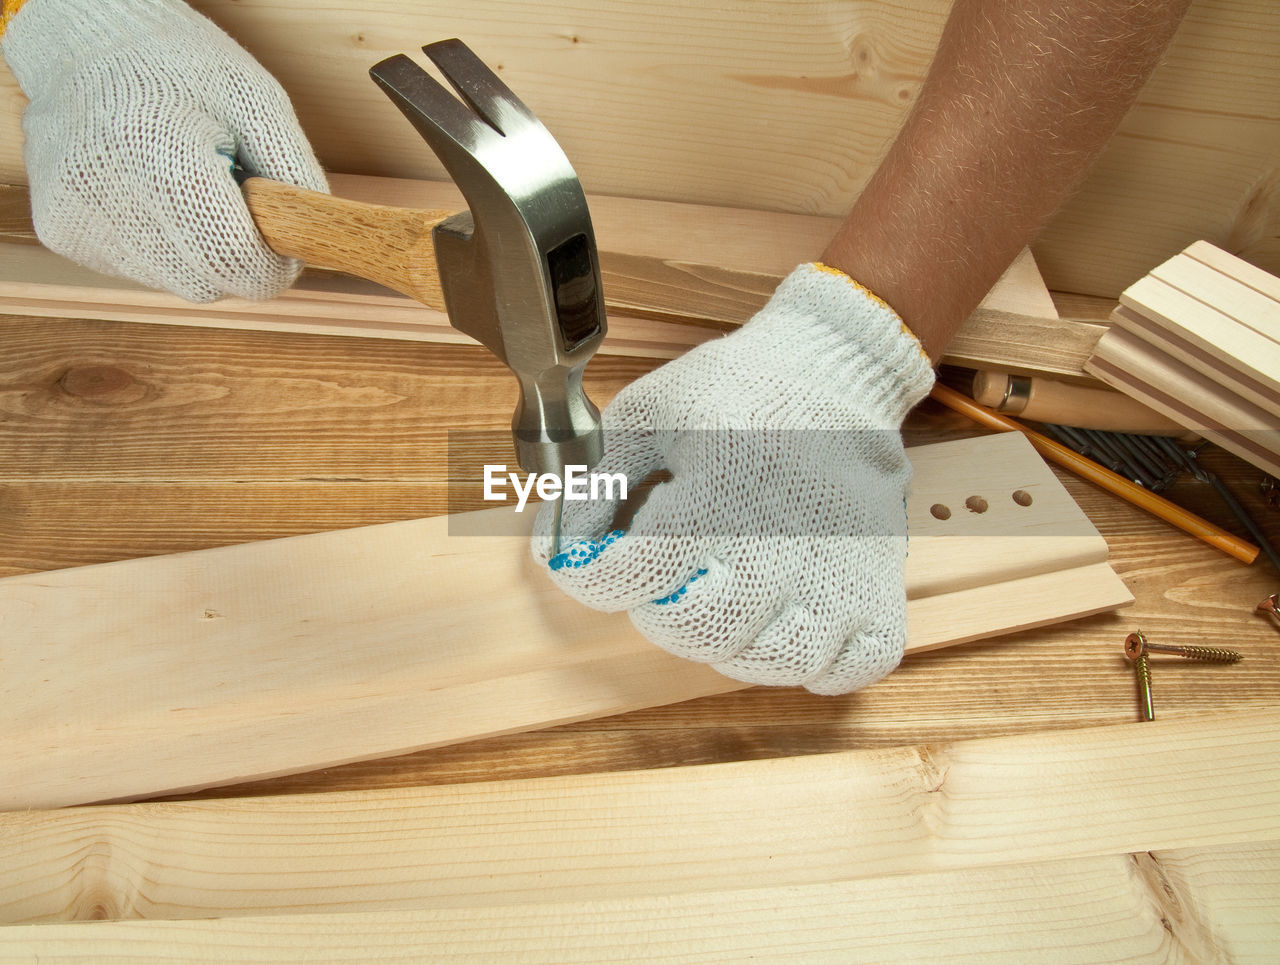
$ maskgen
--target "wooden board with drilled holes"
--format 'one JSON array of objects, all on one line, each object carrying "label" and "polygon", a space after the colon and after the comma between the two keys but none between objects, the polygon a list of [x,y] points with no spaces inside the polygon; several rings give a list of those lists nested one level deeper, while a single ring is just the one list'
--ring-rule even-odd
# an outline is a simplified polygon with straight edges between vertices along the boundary
[{"label": "wooden board with drilled holes", "polygon": [[[591,612],[561,594],[531,560],[526,535],[532,516],[497,510],[318,534],[0,579],[0,659],[5,663],[0,718],[11,748],[0,759],[0,808],[48,807],[231,783],[627,711],[741,688],[712,670],[659,652],[636,632],[625,615]],[[1020,434],[1004,434],[911,449],[916,476],[908,511],[913,537],[907,566],[909,650],[925,650],[1126,606],[1133,598],[1106,562],[1106,543]],[[971,495],[987,502],[982,513],[965,508]],[[931,513],[935,504],[949,507],[948,520]]]}]

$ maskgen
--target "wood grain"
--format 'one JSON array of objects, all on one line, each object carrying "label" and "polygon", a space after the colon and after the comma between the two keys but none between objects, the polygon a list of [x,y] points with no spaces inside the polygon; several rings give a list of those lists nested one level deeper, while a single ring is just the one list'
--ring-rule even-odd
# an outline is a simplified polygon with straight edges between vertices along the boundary
[{"label": "wood grain", "polygon": [[[487,907],[225,918],[211,921],[87,922],[7,927],[0,931],[0,953],[58,959],[117,956],[132,961],[225,961],[229,956],[244,962],[339,961],[367,958],[375,948],[379,960],[605,962],[771,959],[793,962],[841,962],[882,959],[1020,963],[1053,950],[1053,961],[1088,963],[1160,962],[1192,953],[1199,960],[1265,961],[1280,935],[1265,903],[1280,897],[1280,864],[1273,842],[1252,849],[1225,847],[1178,853],[1196,860],[1197,906],[1181,906],[1145,872],[1158,861],[1154,855],[1114,856],[959,872],[944,872],[773,888],[704,892],[690,895]],[[1227,869],[1235,860],[1247,863],[1248,879]],[[1211,927],[1191,917],[1205,909],[1213,914]]]},{"label": "wood grain", "polygon": [[1274,415],[1220,389],[1215,383],[1127,332],[1116,331],[1102,341],[1088,365],[1090,371],[1113,386],[1174,419],[1269,473],[1280,474],[1280,420]]},{"label": "wood grain", "polygon": [[[0,318],[0,572],[7,575],[420,517],[446,508],[448,428],[461,416],[506,459],[511,403],[507,372],[480,348],[70,320]],[[1245,651],[1248,679],[1196,665],[1156,667],[1157,713],[1170,719],[1266,706],[1280,700],[1280,657],[1275,628],[1253,610],[1275,588],[1276,573],[1260,563],[1247,568],[1085,482],[1059,471],[1058,478],[1106,538],[1112,563],[1138,599],[1126,610],[911,658],[878,686],[840,699],[765,687],[531,733],[506,736],[218,790],[216,794],[292,793],[580,773],[803,754],[1066,728],[1137,719],[1132,674],[1120,651],[1125,634],[1139,627],[1152,639],[1193,641]],[[1212,445],[1200,454],[1205,466],[1224,480],[1272,537],[1280,542],[1280,514],[1266,507],[1258,490],[1260,471]],[[907,437],[916,444],[972,436],[984,430],[928,401],[908,420]],[[597,358],[587,370],[589,391],[603,401],[657,361]],[[1246,535],[1209,487],[1184,478],[1166,495],[1238,535]],[[1104,318],[1114,303],[1068,297],[1067,310]],[[145,401],[113,377],[95,378],[97,368],[122,370],[146,387]]]},{"label": "wood grain", "polygon": [[[1131,286],[1121,297],[1121,306],[1146,321],[1147,325],[1134,325],[1131,314],[1115,316],[1116,324],[1155,343],[1161,343],[1166,332],[1191,346],[1200,355],[1222,363],[1218,368],[1235,370],[1240,378],[1258,385],[1260,397],[1280,409],[1280,374],[1280,342],[1240,323],[1230,315],[1201,299],[1214,299],[1216,293],[1211,291],[1193,297],[1169,285],[1154,275],[1148,275]],[[1267,302],[1276,306],[1271,317],[1271,327],[1280,334],[1280,303]]]},{"label": "wood grain", "polygon": [[[610,331],[600,352],[669,359],[742,324],[764,305],[783,276],[798,263],[817,257],[837,225],[832,219],[592,196],[593,221],[598,233]],[[451,327],[433,292],[423,291],[434,311],[368,282],[330,273],[307,273],[292,290],[267,303],[228,298],[202,306],[90,272],[43,250],[0,248],[0,308],[13,312],[68,318],[85,316],[121,320],[463,343],[472,341]],[[1031,254],[1023,251],[956,335],[944,361],[981,368],[1000,367],[1023,374],[1046,373],[1075,381],[1092,382],[1082,369],[1104,327],[1060,319]],[[466,205],[453,184],[333,175],[333,191],[359,204],[412,209],[458,210]],[[417,230],[422,216],[413,216],[392,233],[391,243],[411,246]],[[330,252],[311,246],[312,254],[325,261]],[[420,283],[401,279],[407,291]],[[404,276],[403,264],[390,275]],[[382,260],[398,265],[399,255]],[[389,219],[393,229],[403,213]]]},{"label": "wood grain", "polygon": [[257,228],[275,252],[302,260],[312,266],[340,270],[378,283],[441,311],[445,309],[436,262],[433,238],[434,228],[452,212],[407,209],[381,205],[367,205],[255,176],[244,181],[242,191]]},{"label": "wood grain", "polygon": [[[565,597],[534,565],[527,548],[532,513],[490,512],[406,522],[0,580],[0,652],[9,682],[0,718],[16,741],[0,766],[0,808],[50,807],[259,778],[611,714],[738,689],[743,685],[655,650],[622,615],[591,612]],[[909,649],[916,652],[1094,613],[1132,602],[1129,593],[1105,564],[1107,546],[1022,438],[1010,434],[911,449],[917,481],[908,505],[914,535],[907,576]],[[86,655],[105,645],[114,653],[111,665],[78,679]],[[990,508],[980,514],[960,511],[964,499],[976,492],[990,494]],[[957,507],[951,520],[935,519],[928,507],[946,502]],[[1008,496],[1017,490],[1032,498],[1026,507]]]},{"label": "wood grain", "polygon": [[[493,0],[465,5],[393,1],[375,7],[303,4],[296,0],[203,0],[195,5],[241,42],[284,84],[326,169],[368,174],[443,177],[437,161],[367,76],[368,67],[383,58],[447,36],[463,37],[539,115],[560,142],[589,190],[597,193],[840,216],[865,184],[909,108],[934,50],[949,6],[942,0],[755,3],[727,18],[715,2],[658,2],[594,8],[562,3],[513,6]],[[1052,288],[1114,296],[1139,275],[1197,238],[1207,238],[1274,271],[1280,270],[1280,188],[1274,160],[1280,151],[1280,59],[1275,57],[1280,11],[1270,0],[1195,0],[1167,55],[1077,195],[1059,212],[1036,244]],[[13,79],[0,68],[0,181],[22,182],[20,114],[25,102]]]},{"label": "wood grain", "polygon": [[[0,918],[10,923],[90,918],[188,918],[410,910],[623,900],[1001,867],[1133,853],[1252,844],[1280,840],[1280,717],[1273,711],[879,750],[633,772],[370,792],[20,812],[0,815]],[[1135,814],[1159,814],[1160,820],[1135,820]]]}]

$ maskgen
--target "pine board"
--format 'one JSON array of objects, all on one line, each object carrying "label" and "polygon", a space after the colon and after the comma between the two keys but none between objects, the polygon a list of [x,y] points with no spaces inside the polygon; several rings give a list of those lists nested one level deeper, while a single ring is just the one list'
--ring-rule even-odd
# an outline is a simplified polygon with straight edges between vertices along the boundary
[{"label": "pine board", "polygon": [[[0,575],[5,576],[485,508],[479,500],[448,505],[444,470],[447,427],[459,417],[492,431],[494,462],[509,458],[510,397],[507,371],[480,348],[112,323],[0,317],[0,406]],[[1167,664],[1158,681],[1158,714],[1182,718],[1266,705],[1280,698],[1280,655],[1274,626],[1253,609],[1275,587],[1273,570],[1234,564],[1218,552],[1088,483],[1054,470],[1109,544],[1109,559],[1137,600],[1124,609],[983,642],[913,655],[882,683],[844,698],[820,698],[792,688],[756,688],[623,714],[201,792],[200,797],[328,791],[557,775],[785,756],[1087,726],[1136,718],[1132,672],[1118,652],[1126,632],[1141,626],[1152,640],[1186,638],[1246,652],[1248,687],[1237,672],[1193,664]],[[1202,456],[1275,540],[1280,540],[1280,515],[1268,510],[1257,489],[1258,470],[1213,445]],[[981,433],[963,417],[927,402],[908,419],[905,435],[916,445]],[[659,362],[604,357],[588,367],[588,389],[599,403]],[[1191,510],[1230,529],[1233,519],[1211,488],[1184,477],[1171,496]],[[93,383],[72,375],[90,365],[130,373],[133,385],[103,381],[101,393],[74,397],[61,390]],[[1086,313],[1073,299],[1063,311]]]},{"label": "pine board", "polygon": [[1104,381],[1271,474],[1280,474],[1280,418],[1223,389],[1198,371],[1125,331],[1113,330],[1102,339],[1087,366],[1088,371]]},{"label": "pine board", "polygon": [[[1152,273],[1132,286],[1120,297],[1121,306],[1142,317],[1164,332],[1191,344],[1200,352],[1240,372],[1244,378],[1260,383],[1273,398],[1280,398],[1280,341],[1250,326],[1243,324],[1225,311],[1217,310],[1217,290],[1198,291],[1193,295],[1177,289]],[[1280,336],[1280,303],[1266,301],[1274,307],[1268,326]],[[1130,324],[1122,314],[1115,322],[1123,327]],[[1268,319],[1258,319],[1259,326],[1268,325]]]},{"label": "pine board", "polygon": [[[847,962],[868,960],[1024,963],[1051,953],[1052,962],[1088,965],[1166,961],[1184,954],[1201,961],[1264,961],[1280,940],[1280,929],[1265,902],[1280,900],[1280,857],[1270,842],[1254,850],[1218,848],[1194,852],[1210,862],[1249,861],[1255,874],[1201,875],[1213,892],[1211,906],[1181,907],[1142,872],[1156,857],[1119,855],[1031,865],[685,895],[488,907],[243,917],[198,921],[81,922],[0,928],[0,956],[64,960],[77,956],[135,961],[349,962],[377,956],[378,961],[599,963],[725,961]],[[1212,912],[1211,924],[1200,924],[1192,915]]]},{"label": "pine board", "polygon": [[[592,196],[592,214],[600,248],[610,328],[601,353],[669,359],[744,322],[763,306],[782,277],[795,265],[818,256],[838,224],[837,219]],[[228,298],[203,306],[93,273],[37,247],[0,243],[0,311],[50,317],[103,319],[470,344],[472,340],[451,328],[445,314],[373,284],[331,272],[306,272],[293,289],[267,303]],[[951,343],[944,359],[953,364],[1085,380],[1082,366],[1103,328],[1083,322],[1060,320],[1030,252],[1023,250]],[[392,206],[455,210],[466,205],[452,183],[331,175],[333,191],[343,197]],[[26,240],[20,226],[10,225],[15,239]]]},{"label": "pine board", "polygon": [[1225,251],[1205,241],[1201,240],[1189,245],[1183,254],[1232,278],[1275,301],[1280,302],[1280,278],[1235,255]]},{"label": "pine board", "polygon": [[[524,906],[526,914],[548,903],[634,902],[666,896],[676,906],[708,893],[750,889],[779,889],[917,875],[972,873],[1034,864],[1052,878],[1055,863],[1137,853],[1148,899],[1179,928],[1193,913],[1175,905],[1213,898],[1204,891],[1215,886],[1221,902],[1243,875],[1268,877],[1274,894],[1280,816],[1280,711],[1259,712],[832,754],[569,777],[373,791],[29,811],[0,815],[0,919],[7,923],[48,922],[77,918],[158,919],[390,912]],[[1228,865],[1189,854],[1167,871],[1144,853],[1269,846],[1238,866],[1234,885]]]},{"label": "pine board", "polygon": [[[0,760],[0,807],[46,807],[200,787],[298,771],[726,692],[742,685],[656,650],[637,634],[624,616],[597,614],[565,598],[533,565],[522,529],[507,510],[428,519],[8,578],[0,582],[0,643],[6,666],[2,710],[15,749]],[[1133,598],[1106,564],[1106,544],[1023,438],[1009,433],[911,450],[917,476],[908,510],[914,538],[908,564],[909,648],[919,650],[1058,621],[1127,604]],[[987,497],[991,509],[978,515],[960,508],[971,494]],[[955,508],[949,521],[936,520],[927,510],[938,501]],[[1019,506],[1010,496],[1018,488],[1032,495],[1032,506]],[[106,662],[87,659],[98,649],[111,655]]]},{"label": "pine board", "polygon": [[1211,378],[1234,393],[1280,417],[1280,308],[1280,279],[1201,240],[1155,268],[1121,294],[1120,304],[1113,316],[1113,323]]},{"label": "pine board", "polygon": [[[366,76],[377,60],[449,36],[463,37],[528,102],[560,141],[591,192],[841,216],[860,192],[909,108],[936,45],[949,5],[941,0],[769,1],[736,6],[731,18],[712,0],[596,5],[479,0],[465,5],[397,0],[371,5],[303,3],[299,0],[201,0],[195,4],[248,47],[284,85],[327,169],[369,174],[442,177],[437,161]],[[1280,152],[1280,9],[1270,0],[1196,0],[1167,54],[1089,177],[1042,234],[1036,245],[1052,288],[1114,297],[1133,279],[1195,238],[1207,238],[1280,272],[1276,159]],[[0,65],[0,181],[23,181],[19,116],[25,100]]]},{"label": "pine board", "polygon": [[1124,292],[1112,317],[1115,326],[1100,340],[1086,370],[1270,473],[1280,470],[1280,314],[1280,280],[1202,241],[1158,266]]},{"label": "pine board", "polygon": [[[1249,405],[1280,416],[1280,394],[1234,365],[1202,350],[1200,346],[1166,330],[1147,316],[1122,305],[1116,308],[1112,316],[1114,324],[1111,330],[1127,337],[1109,341],[1109,345],[1142,343],[1145,348],[1168,358],[1194,377],[1213,386],[1206,391],[1222,396],[1236,396]],[[1100,339],[1093,356],[1106,355],[1105,350],[1098,351],[1102,343]]]}]

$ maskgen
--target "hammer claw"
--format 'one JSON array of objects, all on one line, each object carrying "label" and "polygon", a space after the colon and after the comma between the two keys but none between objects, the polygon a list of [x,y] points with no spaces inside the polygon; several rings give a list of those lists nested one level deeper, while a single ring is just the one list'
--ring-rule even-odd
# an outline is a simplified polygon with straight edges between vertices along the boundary
[{"label": "hammer claw", "polygon": [[509,136],[528,126],[542,127],[536,118],[505,84],[464,44],[455,38],[423,46],[423,51],[454,89],[458,96],[483,120],[502,136]]},{"label": "hammer claw", "polygon": [[436,152],[455,151],[460,147],[467,153],[472,153],[472,147],[487,133],[493,133],[489,125],[481,123],[474,112],[456,98],[442,85],[407,56],[400,54],[386,59],[370,69],[370,75]]},{"label": "hammer claw", "polygon": [[512,424],[518,459],[527,470],[560,474],[569,465],[595,465],[603,451],[599,412],[582,389],[582,370],[606,334],[606,318],[594,235],[581,184],[559,145],[539,120],[475,54],[456,38],[421,48],[458,95],[457,97],[405,55],[392,56],[372,67],[370,74],[430,146],[458,186],[471,209],[434,226],[432,237],[444,302],[452,324],[493,351],[517,376],[522,396]]}]

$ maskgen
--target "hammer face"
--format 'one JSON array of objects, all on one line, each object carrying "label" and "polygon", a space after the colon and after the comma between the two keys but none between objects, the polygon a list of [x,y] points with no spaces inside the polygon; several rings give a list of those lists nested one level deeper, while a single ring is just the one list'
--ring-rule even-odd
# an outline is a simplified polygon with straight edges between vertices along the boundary
[{"label": "hammer face", "polygon": [[461,41],[448,40],[423,49],[462,98],[461,102],[407,57],[398,55],[376,65],[370,73],[437,154],[467,200],[470,210],[441,223],[433,232],[439,273],[451,324],[488,347],[512,370],[521,385],[521,401],[513,421],[518,460],[526,471],[561,474],[566,465],[596,465],[602,449],[599,414],[582,389],[582,370],[605,336],[606,322],[595,238],[581,184],[559,145],[527,108]]}]

